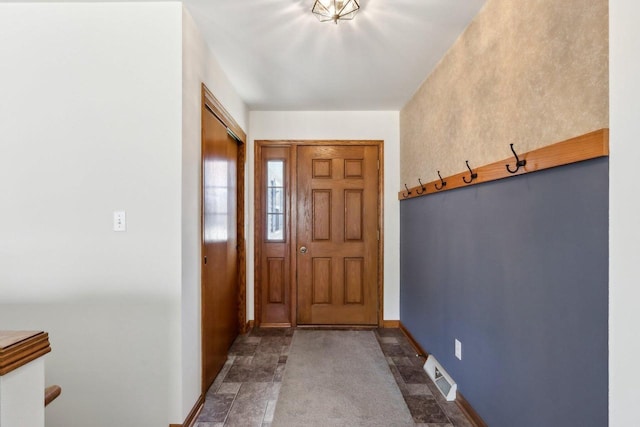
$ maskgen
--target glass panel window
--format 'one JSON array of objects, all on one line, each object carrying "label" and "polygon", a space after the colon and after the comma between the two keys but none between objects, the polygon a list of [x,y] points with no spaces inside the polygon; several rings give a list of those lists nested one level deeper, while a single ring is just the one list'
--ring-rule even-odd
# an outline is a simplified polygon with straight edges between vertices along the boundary
[{"label": "glass panel window", "polygon": [[284,164],[284,160],[269,160],[267,163],[267,171],[266,220],[267,241],[285,241],[285,223]]}]

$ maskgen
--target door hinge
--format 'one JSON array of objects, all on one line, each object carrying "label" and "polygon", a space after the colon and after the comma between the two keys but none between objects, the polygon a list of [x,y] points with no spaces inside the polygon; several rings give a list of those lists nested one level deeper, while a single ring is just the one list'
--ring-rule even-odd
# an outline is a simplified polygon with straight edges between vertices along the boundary
[{"label": "door hinge", "polygon": [[381,161],[377,160],[377,169],[380,170],[380,162]]},{"label": "door hinge", "polygon": [[380,238],[380,230],[377,230],[377,239],[379,242]]}]

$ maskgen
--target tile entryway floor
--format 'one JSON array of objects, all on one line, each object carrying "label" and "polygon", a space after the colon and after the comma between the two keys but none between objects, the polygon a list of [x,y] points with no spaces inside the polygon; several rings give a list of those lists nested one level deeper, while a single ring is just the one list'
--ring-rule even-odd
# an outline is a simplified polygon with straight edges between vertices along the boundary
[{"label": "tile entryway floor", "polygon": [[[276,329],[265,329],[255,328],[249,333],[238,337],[230,350],[228,360],[207,393],[204,407],[197,419],[195,427],[221,427],[225,426],[258,427],[270,427],[272,422],[294,330],[290,328]],[[376,329],[375,334],[412,416],[417,426],[440,427],[468,427],[472,426],[454,402],[447,402],[422,368],[424,360],[416,357],[415,351],[402,332],[398,329]]]}]

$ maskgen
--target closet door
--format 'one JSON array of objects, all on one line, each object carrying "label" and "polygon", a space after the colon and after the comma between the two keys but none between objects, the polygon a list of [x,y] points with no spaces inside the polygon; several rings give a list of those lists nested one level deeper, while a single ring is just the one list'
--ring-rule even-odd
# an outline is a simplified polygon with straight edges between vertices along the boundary
[{"label": "closet door", "polygon": [[203,112],[202,179],[202,215],[203,249],[202,272],[202,334],[203,368],[203,391],[207,390],[226,361],[228,350],[239,332],[238,321],[237,224],[237,171],[238,143],[228,135],[227,129],[212,112],[205,108]]}]

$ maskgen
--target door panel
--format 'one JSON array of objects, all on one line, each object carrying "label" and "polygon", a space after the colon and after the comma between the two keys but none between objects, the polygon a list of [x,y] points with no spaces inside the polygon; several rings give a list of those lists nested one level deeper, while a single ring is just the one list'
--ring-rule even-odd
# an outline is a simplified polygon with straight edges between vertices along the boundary
[{"label": "door panel", "polygon": [[256,234],[256,244],[260,249],[260,257],[257,261],[257,275],[261,288],[255,296],[261,306],[257,311],[259,324],[266,326],[291,326],[291,320],[291,226],[291,193],[291,156],[290,147],[262,147],[257,156],[258,163],[256,169],[257,181],[256,190],[257,196],[256,222],[258,226]]},{"label": "door panel", "polygon": [[203,164],[202,168],[203,190],[203,215],[202,224],[203,228],[202,303],[203,391],[207,390],[226,361],[228,350],[238,334],[238,282],[237,259],[237,165],[238,147],[236,141],[229,136],[226,127],[209,111],[203,108]]},{"label": "door panel", "polygon": [[378,148],[374,146],[299,146],[297,156],[297,226],[298,324],[342,324],[375,325],[378,321],[378,165]]}]

